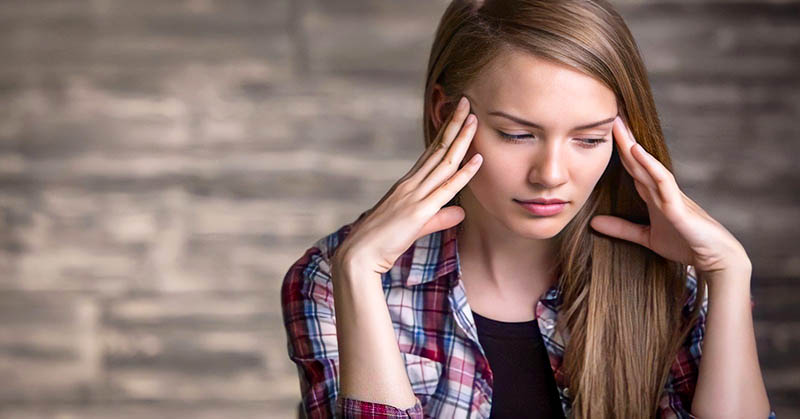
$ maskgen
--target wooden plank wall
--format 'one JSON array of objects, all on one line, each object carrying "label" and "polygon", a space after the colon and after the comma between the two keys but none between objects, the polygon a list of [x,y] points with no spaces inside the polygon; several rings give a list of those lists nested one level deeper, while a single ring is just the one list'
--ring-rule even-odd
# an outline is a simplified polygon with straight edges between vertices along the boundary
[{"label": "wooden plank wall", "polygon": [[[408,169],[422,150],[420,122],[423,76],[434,29],[447,2],[422,0],[5,0],[0,3],[0,383],[0,418],[210,418],[291,417],[299,395],[296,371],[288,359],[280,312],[279,289],[285,270],[316,239],[333,231],[370,206]],[[800,178],[797,155],[800,145],[800,1],[617,0],[644,54],[681,186],[745,244],[754,262],[755,315],[759,350],[772,404],[781,418],[800,417],[800,311],[797,306],[800,272]]]}]

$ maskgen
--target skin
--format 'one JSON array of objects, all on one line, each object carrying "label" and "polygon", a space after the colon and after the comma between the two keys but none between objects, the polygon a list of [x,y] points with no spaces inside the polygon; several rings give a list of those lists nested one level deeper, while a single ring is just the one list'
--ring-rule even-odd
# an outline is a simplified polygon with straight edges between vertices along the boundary
[{"label": "skin", "polygon": [[599,232],[638,243],[668,259],[693,265],[697,273],[708,281],[709,307],[698,378],[692,405],[692,414],[701,418],[766,418],[771,411],[758,359],[750,300],[750,283],[752,264],[744,248],[730,232],[681,191],[673,174],[656,159],[637,144],[628,127],[618,118],[614,125],[614,133],[624,167],[633,176],[636,189],[648,207],[650,225],[639,225],[613,216],[595,216],[590,225]]},{"label": "skin", "polygon": [[[532,318],[529,310],[553,280],[548,263],[554,236],[562,230],[585,202],[610,159],[611,147],[616,146],[626,171],[633,177],[636,190],[647,205],[651,225],[640,225],[617,217],[601,215],[592,218],[590,226],[600,233],[635,242],[668,259],[695,266],[697,274],[709,281],[709,309],[698,380],[691,411],[700,418],[768,417],[770,408],[758,360],[750,301],[751,262],[742,244],[723,226],[681,191],[673,174],[638,144],[621,117],[590,130],[575,131],[572,127],[618,115],[614,93],[598,81],[570,69],[523,53],[510,53],[502,57],[501,71],[490,72],[465,91],[479,123],[464,160],[479,152],[485,160],[462,192],[462,206],[465,212],[464,227],[459,245],[464,274],[463,280],[470,305],[478,311],[502,321],[523,321]],[[557,216],[535,217],[524,211],[512,198],[529,199],[542,196],[560,198],[571,202]],[[534,129],[488,113],[498,110],[538,123],[543,128]],[[496,131],[534,136],[518,144],[504,142]],[[581,148],[581,137],[612,139],[592,148]],[[442,108],[439,102],[435,107],[434,122]],[[436,98],[442,98],[441,89],[436,89]]]},{"label": "skin", "polygon": [[[671,173],[652,156],[635,147],[635,140],[619,117],[613,93],[600,83],[573,70],[526,55],[510,53],[498,61],[501,71],[490,72],[465,91],[477,121],[470,125],[466,106],[459,109],[415,164],[351,232],[332,258],[335,312],[340,357],[341,395],[406,408],[418,402],[408,381],[381,285],[381,274],[391,268],[399,255],[417,238],[464,222],[464,234],[459,243],[469,306],[512,307],[507,311],[481,313],[505,321],[528,320],[532,312],[527,311],[552,281],[548,262],[553,250],[553,237],[562,230],[585,202],[608,163],[614,146],[648,208],[652,225],[639,225],[611,216],[594,216],[590,225],[598,232],[637,243],[671,260],[693,265],[709,283],[709,308],[700,371],[691,411],[698,417],[767,417],[769,405],[758,362],[749,299],[751,264],[743,247],[726,229],[680,191]],[[551,196],[570,201],[561,214],[548,217],[534,217],[511,200]],[[543,128],[535,130],[488,113],[498,110],[538,123]],[[440,87],[434,91],[434,121],[441,125],[445,98]],[[505,143],[496,132],[497,128],[511,134],[532,134],[521,143]],[[612,122],[587,130],[575,130],[576,126],[615,117]],[[463,207],[442,207],[461,189]],[[580,139],[601,138],[608,140],[592,148]],[[459,160],[473,162],[457,168]]]},{"label": "skin", "polygon": [[[478,152],[485,158],[482,166],[461,193],[461,204],[466,214],[459,243],[464,283],[470,306],[477,312],[500,321],[523,321],[534,319],[534,305],[555,279],[551,267],[554,237],[567,225],[585,203],[608,164],[612,153],[612,124],[618,110],[614,92],[597,80],[568,67],[524,53],[510,52],[498,58],[500,71],[488,71],[464,92],[479,123],[465,160]],[[569,202],[561,213],[553,216],[535,216],[511,199],[529,200],[537,197],[558,198]],[[534,128],[500,115],[489,115],[496,110],[538,124],[542,128]],[[528,135],[515,143],[503,138],[497,130],[514,135]],[[441,121],[444,100],[440,100],[434,114],[435,126]],[[580,129],[574,128],[603,120],[608,121],[592,128]],[[436,98],[443,99],[441,87],[436,86]],[[599,143],[586,139],[603,139]]]}]

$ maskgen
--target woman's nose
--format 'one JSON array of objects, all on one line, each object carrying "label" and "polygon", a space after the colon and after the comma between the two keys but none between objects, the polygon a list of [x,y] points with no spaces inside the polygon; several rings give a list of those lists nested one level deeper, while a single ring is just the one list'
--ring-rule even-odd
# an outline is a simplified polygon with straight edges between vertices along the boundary
[{"label": "woman's nose", "polygon": [[565,160],[566,156],[563,156],[562,149],[558,144],[547,144],[547,145],[538,152],[533,160],[533,166],[531,167],[529,179],[531,183],[538,184],[545,188],[555,188],[567,182],[567,165]]}]

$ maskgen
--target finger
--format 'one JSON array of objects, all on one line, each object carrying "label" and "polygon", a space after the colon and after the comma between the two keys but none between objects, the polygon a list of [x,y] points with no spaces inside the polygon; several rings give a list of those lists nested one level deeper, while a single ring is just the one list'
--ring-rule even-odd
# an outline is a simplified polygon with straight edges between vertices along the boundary
[{"label": "finger", "polygon": [[417,238],[423,237],[431,233],[453,227],[465,219],[465,212],[462,207],[454,206],[448,206],[440,209],[434,216],[430,218],[417,234]]},{"label": "finger", "polygon": [[450,147],[454,138],[462,128],[462,126],[469,112],[469,101],[464,96],[463,100],[456,109],[449,117],[443,128],[439,132],[436,138],[428,148],[412,169],[409,176],[413,181],[418,183],[427,177],[430,172],[441,160]]},{"label": "finger", "polygon": [[645,168],[641,164],[632,154],[631,148],[636,145],[634,138],[619,116],[615,121],[612,129],[614,138],[618,146],[621,161],[626,170],[634,179],[638,180],[649,187],[656,188],[655,183]]},{"label": "finger", "polygon": [[483,160],[482,156],[477,152],[470,160],[451,177],[428,195],[425,199],[430,200],[430,204],[440,208],[448,202],[462,189],[463,189],[470,180],[479,169]]},{"label": "finger", "polygon": [[655,191],[664,204],[677,202],[680,197],[680,190],[676,182],[674,175],[657,159],[637,144],[632,151],[634,156],[647,171],[649,175],[654,182],[655,186]]},{"label": "finger", "polygon": [[634,185],[641,198],[646,202],[649,203],[653,202],[654,203],[658,202],[658,197],[654,195],[657,193],[634,178]]},{"label": "finger", "polygon": [[591,227],[601,233],[613,237],[622,239],[636,243],[645,247],[649,248],[649,226],[635,223],[629,221],[618,217],[605,215],[597,215],[592,218],[590,222]]},{"label": "finger", "polygon": [[[445,131],[444,129],[440,129],[437,134],[431,142],[425,149],[412,167],[403,178],[407,178],[413,176],[428,159],[430,156],[442,147],[441,140]],[[454,118],[457,112],[454,111],[449,114],[442,127],[444,127],[450,124]]]},{"label": "finger", "polygon": [[628,154],[621,159],[636,183],[637,190],[642,198],[653,203],[660,209],[665,205],[672,203],[679,202],[682,194],[671,172],[659,161],[645,150],[641,145],[637,143],[631,131],[619,117],[619,121],[615,121],[615,129],[624,128],[615,131],[615,136],[619,134],[619,141],[624,144],[622,148],[628,150]]},{"label": "finger", "polygon": [[462,97],[454,113],[453,117],[445,127],[444,131],[440,140],[445,146],[449,146],[454,140],[461,129],[463,124],[469,113],[470,107],[469,101],[466,97]]},{"label": "finger", "polygon": [[636,144],[635,139],[621,117],[617,117],[612,127],[613,136],[617,145],[622,164],[631,176],[635,178],[639,175],[643,174],[644,172],[639,166],[636,161],[632,156],[630,149],[632,146]]},{"label": "finger", "polygon": [[648,207],[653,206],[659,210],[663,212],[665,203],[662,200],[655,189],[646,186],[637,180],[634,180],[634,185],[639,195],[645,202]]},{"label": "finger", "polygon": [[475,116],[471,115],[468,122],[446,154],[438,163],[437,167],[433,169],[430,173],[420,184],[417,189],[422,196],[426,196],[433,189],[453,175],[459,167],[459,164],[463,159],[470,144],[477,127],[477,121]]}]

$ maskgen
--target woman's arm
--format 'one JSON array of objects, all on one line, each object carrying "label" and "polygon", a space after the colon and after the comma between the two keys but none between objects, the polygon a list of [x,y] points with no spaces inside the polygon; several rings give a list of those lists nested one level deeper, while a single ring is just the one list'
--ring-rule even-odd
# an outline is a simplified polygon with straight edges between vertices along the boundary
[{"label": "woman's arm", "polygon": [[297,366],[304,416],[310,419],[323,418],[423,418],[422,405],[415,405],[413,409],[401,410],[387,404],[374,403],[343,397],[339,395],[339,356],[334,305],[331,266],[329,250],[341,241],[346,232],[344,228],[316,242],[292,265],[285,276],[281,290],[282,313],[287,337],[287,346],[289,357]]},{"label": "woman's arm", "polygon": [[750,280],[752,269],[750,262],[745,259],[740,268],[710,273],[697,272],[708,280],[708,315],[706,321],[706,334],[703,341],[699,375],[691,409],[694,416],[702,418],[725,417],[767,418],[771,413],[769,403],[758,360],[752,315],[750,293]]},{"label": "woman's arm", "polygon": [[399,348],[382,287],[381,275],[368,269],[363,269],[359,264],[344,256],[332,258],[333,281],[337,336],[339,345],[340,367],[340,388],[341,396],[346,398],[391,405],[403,410],[415,407],[419,402],[412,389]]}]

